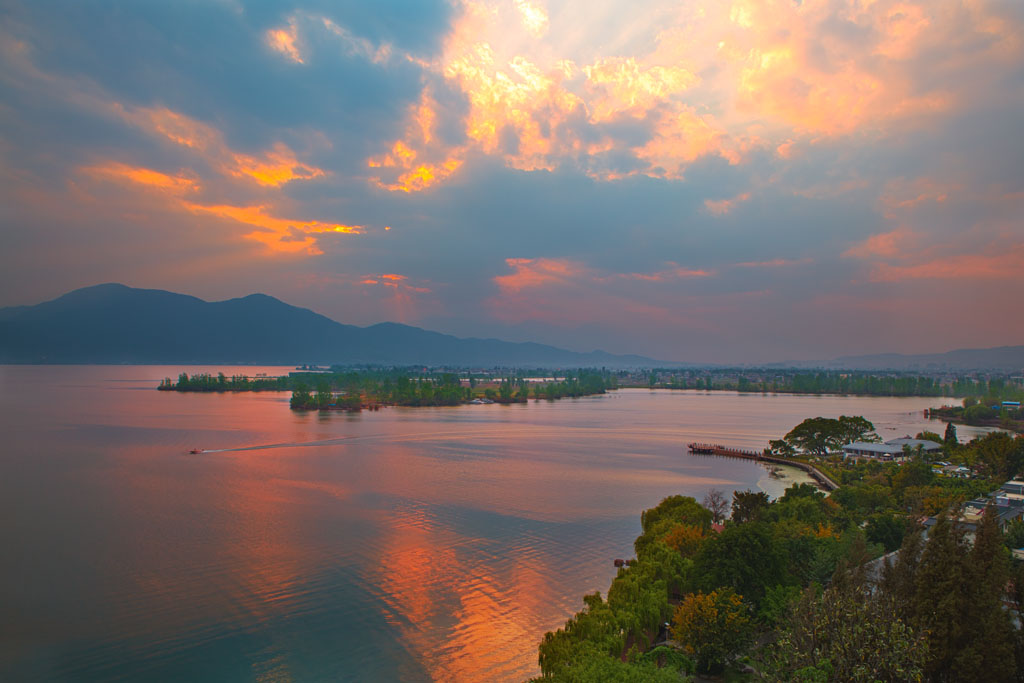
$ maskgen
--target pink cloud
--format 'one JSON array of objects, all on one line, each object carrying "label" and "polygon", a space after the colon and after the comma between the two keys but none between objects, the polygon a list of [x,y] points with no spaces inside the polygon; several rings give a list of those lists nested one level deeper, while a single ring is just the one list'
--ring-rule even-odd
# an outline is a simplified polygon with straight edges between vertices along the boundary
[{"label": "pink cloud", "polygon": [[735,264],[737,267],[752,268],[779,268],[790,267],[800,265],[805,265],[813,262],[813,259],[809,258],[794,259],[776,258],[771,260],[747,262],[742,262]]},{"label": "pink cloud", "polygon": [[865,259],[880,257],[885,258],[905,258],[918,242],[917,235],[905,228],[899,228],[889,232],[876,234],[869,237],[864,241],[848,248],[841,256]]},{"label": "pink cloud", "polygon": [[746,192],[729,199],[717,200],[705,200],[704,206],[707,211],[715,215],[723,215],[728,213],[740,203],[750,200],[751,194]]},{"label": "pink cloud", "polygon": [[618,279],[624,279],[648,281],[653,282],[661,282],[682,279],[711,277],[717,273],[712,269],[694,269],[683,267],[673,263],[670,268],[665,269],[649,273],[626,273],[618,274],[602,278],[603,280]]},{"label": "pink cloud", "polygon": [[582,273],[584,269],[580,266],[566,259],[540,258],[536,259],[516,258],[508,258],[505,263],[515,271],[507,275],[494,276],[493,280],[503,292],[518,292],[524,289],[535,288],[555,283],[564,283]]},{"label": "pink cloud", "polygon": [[505,261],[514,273],[492,277],[500,292],[485,303],[494,317],[505,322],[542,321],[562,327],[599,322],[622,324],[627,321],[638,326],[654,322],[683,324],[688,320],[687,307],[676,305],[683,294],[675,283],[716,275],[714,270],[688,268],[672,263],[658,271],[617,273],[605,272],[568,259],[535,259],[512,258]]},{"label": "pink cloud", "polygon": [[1017,246],[996,254],[973,254],[969,253],[937,258],[912,265],[895,265],[888,263],[878,263],[873,266],[870,277],[872,282],[898,282],[908,280],[933,279],[993,280],[1004,279],[1016,282],[1024,271],[1024,245]]}]

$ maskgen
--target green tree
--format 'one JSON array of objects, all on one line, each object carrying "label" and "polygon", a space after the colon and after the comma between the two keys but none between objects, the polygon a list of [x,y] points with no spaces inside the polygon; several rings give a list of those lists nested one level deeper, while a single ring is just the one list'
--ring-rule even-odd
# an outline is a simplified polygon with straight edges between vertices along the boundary
[{"label": "green tree", "polygon": [[838,420],[838,430],[839,446],[857,441],[877,442],[881,439],[874,433],[874,424],[861,416],[847,416],[843,415]]},{"label": "green tree", "polygon": [[992,420],[998,415],[990,406],[978,404],[969,406],[964,409],[963,414],[964,419],[968,424],[975,425],[981,424],[988,420]]},{"label": "green tree", "polygon": [[1005,590],[1010,576],[1009,555],[1003,544],[995,506],[989,505],[978,527],[973,546],[968,554],[964,572],[966,581],[962,589],[967,595],[966,612],[959,618],[969,626],[964,633],[965,642],[954,658],[955,680],[968,681],[974,672],[985,672],[985,679],[994,683],[1015,680],[1014,630],[1008,611],[1004,607]]},{"label": "green tree", "polygon": [[771,501],[766,493],[762,492],[756,492],[748,491],[734,491],[733,496],[731,520],[736,523],[743,523],[757,520],[769,506]]},{"label": "green tree", "polygon": [[790,457],[796,454],[796,449],[789,443],[785,440],[771,440],[767,449],[769,454],[780,457]]},{"label": "green tree", "polygon": [[975,454],[976,462],[988,476],[1005,480],[1016,476],[1024,462],[1024,437],[1013,438],[1005,432],[993,432],[971,443]]},{"label": "green tree", "polygon": [[303,382],[298,382],[294,388],[290,402],[291,409],[308,409],[314,404],[313,398],[309,391],[308,387]]},{"label": "green tree", "polygon": [[921,487],[930,485],[935,481],[936,476],[929,463],[919,460],[913,460],[903,464],[892,477],[891,487],[895,496],[901,500],[906,489],[913,487]]},{"label": "green tree", "polygon": [[830,418],[817,417],[805,419],[784,436],[784,440],[795,449],[817,455],[825,455],[838,439],[838,421]]},{"label": "green tree", "polygon": [[865,535],[869,542],[882,545],[886,552],[891,552],[901,547],[906,530],[906,521],[902,518],[889,513],[872,516],[865,529]]},{"label": "green tree", "polygon": [[317,393],[315,399],[315,403],[321,410],[325,409],[335,401],[329,385],[327,382],[321,382],[318,384]]},{"label": "green tree", "polygon": [[786,558],[783,548],[776,543],[769,525],[763,521],[736,525],[728,525],[721,533],[709,536],[694,559],[693,581],[697,589],[710,591],[729,586],[742,595],[756,608],[764,596],[768,588],[786,582]]},{"label": "green tree", "polygon": [[873,424],[864,418],[857,416],[842,416],[838,419],[819,417],[806,419],[791,430],[783,439],[794,448],[816,455],[822,456],[837,449],[844,444],[854,441],[877,440],[877,436],[873,434]]},{"label": "green tree", "polygon": [[894,562],[887,560],[881,572],[880,589],[894,604],[901,619],[909,623],[917,623],[916,617],[917,591],[916,574],[919,566],[924,545],[923,534],[921,528],[916,528],[905,534],[899,553]]},{"label": "green tree", "polygon": [[765,669],[769,679],[777,681],[852,682],[874,683],[879,681],[906,682],[922,680],[925,651],[923,638],[912,625],[901,619],[892,600],[872,592],[863,571],[859,569],[842,580],[837,580],[820,595],[815,588],[808,588],[793,608],[790,617],[780,630],[777,640],[769,647]]},{"label": "green tree", "polygon": [[655,507],[644,511],[641,515],[641,522],[643,533],[634,541],[634,548],[638,558],[643,558],[648,548],[654,543],[662,539],[679,524],[693,525],[705,532],[711,527],[711,513],[692,498],[677,495],[665,498]]},{"label": "green tree", "polygon": [[951,422],[947,422],[943,441],[948,446],[954,446],[958,444],[958,439],[955,425]]},{"label": "green tree", "polygon": [[930,533],[915,574],[914,614],[917,628],[926,635],[929,656],[924,671],[931,681],[952,681],[963,680],[956,676],[954,667],[959,652],[964,645],[967,631],[975,626],[964,621],[964,616],[968,613],[965,564],[966,548],[962,529],[942,513]]},{"label": "green tree", "polygon": [[749,644],[752,631],[749,610],[743,603],[741,597],[727,587],[705,594],[700,592],[686,596],[675,611],[672,622],[672,636],[682,645],[684,652],[695,657],[698,672],[707,673],[721,671],[723,667]]}]

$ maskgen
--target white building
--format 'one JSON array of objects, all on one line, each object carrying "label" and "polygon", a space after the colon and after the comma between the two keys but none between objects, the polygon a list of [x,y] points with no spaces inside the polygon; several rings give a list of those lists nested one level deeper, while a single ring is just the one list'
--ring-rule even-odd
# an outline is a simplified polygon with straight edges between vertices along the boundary
[{"label": "white building", "polygon": [[942,448],[941,444],[928,440],[915,439],[908,436],[903,438],[892,439],[884,443],[855,442],[842,446],[844,459],[870,459],[891,462],[901,462],[905,460],[908,454],[913,455],[917,453],[932,454],[940,452]]}]

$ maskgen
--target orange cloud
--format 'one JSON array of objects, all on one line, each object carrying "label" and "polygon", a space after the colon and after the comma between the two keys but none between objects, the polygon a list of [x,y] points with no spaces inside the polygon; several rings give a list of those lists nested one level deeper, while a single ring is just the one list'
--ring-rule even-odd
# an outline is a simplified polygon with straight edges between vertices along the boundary
[{"label": "orange cloud", "polygon": [[406,292],[411,292],[423,294],[433,292],[429,287],[419,286],[414,286],[408,282],[409,278],[407,276],[393,273],[385,273],[379,275],[368,276],[358,281],[364,285],[380,285],[391,288],[397,291]]},{"label": "orange cloud", "polygon": [[267,30],[266,39],[269,46],[274,50],[282,54],[292,61],[300,64],[305,63],[296,45],[297,39],[297,26],[295,20],[291,19],[287,28]]},{"label": "orange cloud", "polygon": [[360,234],[363,230],[362,226],[349,225],[279,218],[268,214],[265,206],[242,206],[220,205],[210,206],[191,203],[184,203],[185,207],[193,212],[210,214],[261,229],[244,236],[263,243],[274,251],[289,253],[305,252],[314,255],[322,253],[311,234],[330,233]]},{"label": "orange cloud", "polygon": [[[714,154],[738,165],[752,149],[774,150],[780,159],[825,137],[874,132],[911,120],[938,116],[972,100],[972,78],[985,63],[1004,69],[1024,59],[1019,25],[995,3],[951,0],[885,0],[793,3],[789,0],[749,0],[693,5],[655,0],[633,18],[624,18],[602,3],[571,0],[550,18],[535,1],[462,0],[441,55],[431,63],[419,62],[464,94],[470,108],[462,121],[466,140],[451,146],[438,141],[435,122],[443,115],[428,87],[411,111],[401,145],[414,155],[383,154],[369,159],[370,168],[391,169],[373,180],[384,189],[408,192],[425,191],[455,174],[472,152],[496,157],[519,170],[552,170],[568,163],[603,181],[638,173],[656,177],[680,178],[694,160]],[[942,77],[921,81],[924,55]],[[627,121],[633,125],[628,136],[605,124]],[[612,167],[609,159],[630,159],[628,163]],[[711,212],[729,207],[711,203]]]},{"label": "orange cloud", "polygon": [[326,175],[324,171],[298,161],[292,151],[282,143],[276,143],[272,150],[268,152],[261,158],[240,154],[231,154],[235,166],[227,169],[230,174],[236,177],[249,176],[261,185],[278,187],[294,180],[308,180]]},{"label": "orange cloud", "polygon": [[[415,192],[424,190],[454,174],[462,164],[465,149],[461,147],[446,149],[435,140],[434,130],[438,118],[436,112],[437,105],[429,88],[422,92],[420,102],[410,107],[410,121],[407,126],[406,141],[398,140],[393,144],[389,153],[367,159],[368,168],[381,169],[372,180],[377,186],[390,191]],[[385,180],[385,171],[391,180]]]},{"label": "orange cloud", "polygon": [[134,167],[118,162],[106,162],[78,169],[85,175],[107,181],[126,182],[141,186],[149,191],[161,193],[167,197],[169,207],[197,214],[207,214],[257,228],[254,232],[248,233],[244,237],[263,243],[274,252],[320,254],[314,235],[328,233],[361,234],[364,230],[363,226],[316,221],[280,218],[272,214],[267,205],[239,206],[225,204],[215,205],[203,204],[186,199],[186,195],[192,194],[202,189],[197,181],[185,175],[171,175],[143,167]]},{"label": "orange cloud", "polygon": [[515,0],[516,7],[520,14],[523,25],[528,32],[535,37],[539,37],[548,31],[549,17],[543,8],[528,0]]},{"label": "orange cloud", "polygon": [[632,57],[628,58],[615,57],[598,59],[593,65],[584,66],[582,70],[587,77],[586,88],[591,95],[588,99],[588,109],[591,121],[599,122],[611,120],[624,113],[637,117],[642,116],[669,99],[686,91],[701,80],[685,66],[645,66]]},{"label": "orange cloud", "polygon": [[134,167],[118,162],[111,161],[99,165],[83,167],[78,170],[83,173],[95,177],[117,181],[126,181],[177,194],[183,194],[201,189],[197,180],[186,175],[170,175],[143,167]]},{"label": "orange cloud", "polygon": [[249,178],[264,186],[278,187],[294,180],[308,180],[326,175],[323,170],[298,161],[293,151],[281,142],[273,145],[272,149],[259,156],[248,155],[231,150],[224,141],[222,133],[213,127],[167,108],[127,108],[115,103],[114,110],[121,118],[151,134],[164,138],[176,144],[193,150],[222,174],[239,178]]}]

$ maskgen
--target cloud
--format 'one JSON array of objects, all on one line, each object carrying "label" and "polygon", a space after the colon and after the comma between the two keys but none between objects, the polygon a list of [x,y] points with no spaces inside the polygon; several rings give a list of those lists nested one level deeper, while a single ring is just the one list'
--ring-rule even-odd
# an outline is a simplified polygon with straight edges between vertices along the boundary
[{"label": "cloud", "polygon": [[751,195],[748,191],[729,199],[717,200],[713,200],[709,199],[704,201],[704,208],[710,213],[716,215],[722,215],[728,213],[739,204],[750,199]]},{"label": "cloud", "polygon": [[515,0],[516,7],[520,14],[523,25],[528,32],[535,37],[542,37],[547,31],[549,22],[547,13],[539,4],[528,0]]},{"label": "cloud", "polygon": [[[932,118],[969,103],[967,82],[956,83],[980,61],[1002,61],[1023,54],[1014,23],[999,4],[981,2],[965,7],[951,1],[795,3],[785,0],[741,0],[689,10],[657,2],[648,3],[647,15],[669,21],[664,27],[652,23],[632,47],[636,56],[595,53],[593,44],[584,52],[561,36],[585,32],[600,12],[584,12],[573,18],[578,24],[571,33],[534,31],[538,23],[512,21],[505,4],[483,0],[465,0],[440,57],[426,66],[465,94],[470,108],[464,122],[468,145],[437,147],[421,127],[410,125],[399,143],[420,166],[413,167],[395,156],[378,158],[374,168],[400,168],[407,179],[418,168],[431,182],[378,181],[383,188],[419,192],[452,175],[472,151],[500,157],[510,168],[549,171],[567,164],[607,181],[639,173],[655,177],[682,178],[688,165],[709,154],[737,164],[755,149],[775,150],[783,159],[791,155],[797,140],[845,136],[914,119]],[[925,56],[941,52],[937,67],[948,76],[939,83],[924,77]],[[421,121],[432,106],[427,88],[411,117]],[[953,40],[966,54],[952,55],[941,48]],[[522,16],[535,16],[528,2],[515,3]],[[441,176],[431,170],[445,160],[449,171]],[[633,163],[612,162],[616,155]],[[638,125],[621,127],[629,119]]]},{"label": "cloud", "polygon": [[[1018,343],[1022,323],[1005,320],[1019,256],[1024,191],[1019,113],[1024,105],[1024,9],[1004,1],[912,0],[737,0],[716,4],[644,0],[627,12],[613,0],[473,0],[369,3],[197,4],[56,5],[14,1],[0,31],[5,136],[0,141],[0,202],[4,207],[0,288],[14,305],[23,291],[48,296],[91,282],[119,279],[215,297],[267,290],[345,321],[413,320],[469,335],[498,334],[575,346],[606,346],[668,358],[774,360],[783,354],[885,350],[890,341],[953,345],[968,332],[950,327],[937,299],[959,308],[1000,343]],[[813,310],[820,322],[812,339],[793,319],[793,310]],[[753,327],[764,331],[754,346],[740,332]]]},{"label": "cloud", "polygon": [[112,110],[126,121],[152,135],[160,137],[190,150],[223,174],[239,178],[250,179],[261,185],[275,187],[297,180],[309,180],[326,175],[323,170],[297,160],[294,152],[283,143],[277,142],[268,150],[256,156],[231,150],[224,141],[222,133],[214,127],[164,107],[150,108],[127,108],[119,103],[113,103]]},{"label": "cloud", "polygon": [[870,276],[873,282],[893,283],[908,280],[952,280],[961,282],[982,279],[1007,281],[1016,281],[1024,271],[1024,246],[1019,244],[999,253],[966,253],[937,258],[922,263],[902,264],[879,263],[874,266]]},{"label": "cloud", "polygon": [[268,45],[274,50],[280,53],[292,61],[300,64],[305,63],[296,45],[297,37],[297,28],[295,20],[291,20],[286,28],[269,29],[266,34]]},{"label": "cloud", "polygon": [[809,258],[796,259],[778,258],[763,261],[749,262],[742,262],[735,264],[737,267],[750,268],[785,268],[813,263],[813,259]]},{"label": "cloud", "polygon": [[273,251],[284,253],[305,253],[314,255],[324,253],[317,247],[315,235],[325,233],[359,234],[364,230],[363,226],[331,223],[314,220],[300,220],[281,218],[270,213],[271,208],[264,205],[249,206],[213,205],[199,203],[189,198],[202,190],[201,184],[194,178],[187,175],[172,175],[142,167],[134,167],[118,162],[109,162],[81,168],[81,173],[90,177],[113,182],[126,182],[139,185],[164,195],[169,205],[183,211],[210,215],[259,229],[244,235],[245,238],[261,242]]},{"label": "cloud", "polygon": [[128,181],[178,195],[194,192],[200,189],[200,185],[195,178],[184,175],[171,175],[151,169],[140,167],[134,167],[115,161],[111,161],[100,165],[83,167],[80,172],[92,176],[117,181]]},{"label": "cloud", "polygon": [[910,251],[915,246],[917,238],[912,232],[906,229],[897,229],[892,231],[871,236],[861,243],[855,245],[843,252],[843,256],[866,259],[874,257],[893,258],[905,258],[911,255]]},{"label": "cloud", "polygon": [[510,258],[505,260],[506,264],[513,269],[513,273],[505,275],[500,275],[493,278],[501,291],[508,293],[518,293],[525,289],[530,289],[558,283],[563,284],[585,272],[583,268],[567,259],[556,259],[544,258],[538,259]]},{"label": "cloud", "polygon": [[[710,271],[686,268],[673,263],[666,268],[648,273],[607,273],[566,258],[507,258],[504,263],[514,272],[491,278],[500,291],[498,295],[489,299],[485,304],[494,316],[505,321],[544,320],[559,326],[576,325],[595,318],[606,322],[617,316],[623,321],[639,319],[653,315],[663,319],[679,320],[685,317],[672,310],[662,291],[650,289],[682,280],[708,278],[715,274]],[[619,289],[617,282],[634,281],[641,288],[633,291]]]},{"label": "cloud", "polygon": [[364,227],[359,226],[329,223],[315,220],[301,220],[281,218],[269,214],[266,206],[203,205],[185,202],[184,207],[196,213],[204,213],[231,220],[245,225],[259,228],[259,230],[246,234],[246,238],[262,242],[275,251],[288,253],[303,252],[316,255],[323,252],[317,247],[314,234],[329,233],[360,234]]}]

